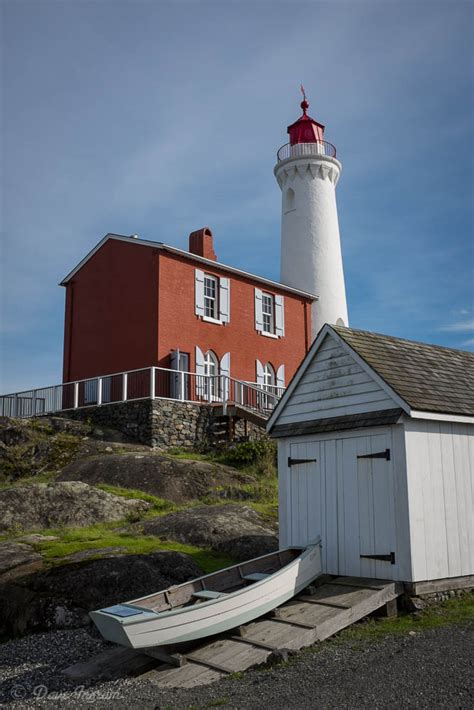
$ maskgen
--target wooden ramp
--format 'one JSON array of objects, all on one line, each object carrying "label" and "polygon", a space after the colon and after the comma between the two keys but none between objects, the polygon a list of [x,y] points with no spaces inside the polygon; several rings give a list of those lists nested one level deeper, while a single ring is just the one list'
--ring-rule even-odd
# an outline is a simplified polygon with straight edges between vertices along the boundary
[{"label": "wooden ramp", "polygon": [[331,578],[326,576],[318,580],[319,584],[308,589],[270,614],[223,635],[178,653],[173,648],[151,649],[146,653],[118,647],[105,652],[87,662],[74,665],[63,671],[68,677],[77,681],[93,678],[109,679],[126,675],[140,675],[152,681],[159,687],[191,687],[212,683],[227,675],[267,663],[273,658],[285,657],[287,651],[295,651],[325,639],[389,603],[403,591],[403,585],[391,581],[345,577]]}]

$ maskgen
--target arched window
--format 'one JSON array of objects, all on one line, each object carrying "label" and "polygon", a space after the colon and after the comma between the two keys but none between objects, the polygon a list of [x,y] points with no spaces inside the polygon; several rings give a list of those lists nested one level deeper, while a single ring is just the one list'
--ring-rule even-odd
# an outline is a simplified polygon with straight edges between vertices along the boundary
[{"label": "arched window", "polygon": [[265,364],[263,374],[263,384],[265,389],[273,392],[276,381],[275,371],[272,365],[269,362]]},{"label": "arched window", "polygon": [[287,189],[285,196],[285,212],[287,212],[294,209],[295,207],[295,192],[292,187]]},{"label": "arched window", "polygon": [[210,350],[205,353],[204,360],[204,368],[205,382],[205,395],[213,398],[217,398],[219,389],[218,385],[219,363],[218,358],[212,350]]}]

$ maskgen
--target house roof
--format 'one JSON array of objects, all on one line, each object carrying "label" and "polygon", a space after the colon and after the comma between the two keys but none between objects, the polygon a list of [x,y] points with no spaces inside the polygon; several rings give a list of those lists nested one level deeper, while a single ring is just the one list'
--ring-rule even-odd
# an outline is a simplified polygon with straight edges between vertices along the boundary
[{"label": "house roof", "polygon": [[312,301],[317,300],[318,296],[254,274],[200,256],[184,250],[169,246],[161,242],[141,239],[123,235],[111,234],[109,233],[88,253],[60,283],[64,287],[95,253],[109,240],[122,241],[139,246],[143,246],[161,250],[171,253],[208,266],[220,270],[232,273],[252,279],[268,286],[300,296]]},{"label": "house roof", "polygon": [[331,327],[412,409],[430,412],[460,414],[474,417],[474,353],[399,338],[375,333],[338,326]]},{"label": "house roof", "polygon": [[[453,421],[470,421],[474,414],[474,353],[399,338],[340,326],[333,326],[326,324],[320,331],[303,361],[290,382],[282,398],[273,412],[267,424],[267,431],[275,435],[278,429],[282,437],[286,430],[282,424],[277,425],[279,417],[327,335],[336,339],[379,383],[404,413],[414,417],[442,419],[446,416],[453,417]],[[298,427],[314,427],[314,422],[299,422]],[[334,430],[339,423],[334,420],[330,423]]]}]

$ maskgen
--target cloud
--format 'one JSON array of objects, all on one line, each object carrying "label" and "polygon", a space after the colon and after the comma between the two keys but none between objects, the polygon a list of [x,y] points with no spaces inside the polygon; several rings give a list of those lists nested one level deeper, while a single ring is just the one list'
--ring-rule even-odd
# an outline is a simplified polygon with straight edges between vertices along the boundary
[{"label": "cloud", "polygon": [[425,3],[413,2],[407,15],[404,2],[325,3],[276,3],[269,14],[267,3],[148,3],[120,2],[120,12],[107,3],[60,3],[44,0],[40,3],[8,3],[4,115],[5,176],[0,187],[4,204],[3,308],[4,373],[9,389],[52,380],[51,361],[60,366],[64,292],[56,284],[106,232],[134,233],[185,248],[189,231],[208,223],[214,231],[219,259],[250,271],[278,278],[280,195],[272,171],[276,148],[286,141],[285,126],[297,117],[301,81],[308,91],[311,115],[327,124],[327,139],[335,143],[344,166],[338,197],[352,324],[421,339],[439,338],[453,345],[458,333],[472,333],[470,314],[461,311],[468,301],[469,249],[468,245],[472,182],[467,161],[455,160],[469,146],[472,115],[471,39],[468,3],[434,4],[427,13]]},{"label": "cloud", "polygon": [[[474,332],[474,319],[471,320],[461,321],[440,327],[439,330],[446,332],[453,332],[463,333]],[[463,344],[471,344],[472,342],[470,343],[467,342]]]},{"label": "cloud", "polygon": [[470,338],[462,342],[462,345],[467,346],[474,346],[474,338]]}]

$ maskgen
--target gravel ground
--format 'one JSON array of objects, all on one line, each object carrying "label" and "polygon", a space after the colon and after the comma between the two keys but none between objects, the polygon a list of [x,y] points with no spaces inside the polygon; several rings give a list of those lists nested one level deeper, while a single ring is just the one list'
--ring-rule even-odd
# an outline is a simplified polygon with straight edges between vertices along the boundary
[{"label": "gravel ground", "polygon": [[92,637],[84,630],[63,631],[31,636],[0,645],[0,703],[13,709],[39,707],[82,708],[90,704],[98,708],[168,710],[200,709],[218,707],[242,710],[263,710],[276,707],[285,710],[305,710],[314,708],[474,708],[474,623],[461,626],[451,626],[399,636],[387,636],[380,640],[360,643],[336,639],[299,653],[289,663],[262,670],[249,671],[238,678],[229,678],[210,686],[187,690],[161,690],[149,680],[137,678],[97,684],[76,688],[59,673],[60,669],[94,655],[108,646],[102,641]]}]

